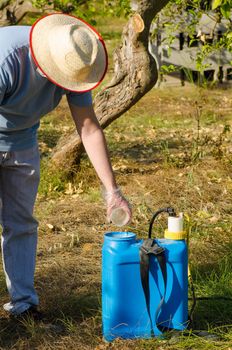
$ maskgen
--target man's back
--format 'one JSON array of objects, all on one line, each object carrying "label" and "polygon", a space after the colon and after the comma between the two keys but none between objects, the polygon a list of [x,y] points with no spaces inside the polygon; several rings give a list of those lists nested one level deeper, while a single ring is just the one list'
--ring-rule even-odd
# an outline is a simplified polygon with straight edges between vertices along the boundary
[{"label": "man's back", "polygon": [[0,28],[0,127],[0,151],[18,150],[31,147],[36,141],[36,131],[39,125],[40,118],[50,112],[57,106],[63,95],[67,93],[69,100],[75,104],[81,103],[80,98],[87,104],[91,104],[91,93],[85,94],[71,93],[50,82],[46,77],[44,77],[39,73],[30,53],[29,43],[30,27],[26,26],[13,26]]}]

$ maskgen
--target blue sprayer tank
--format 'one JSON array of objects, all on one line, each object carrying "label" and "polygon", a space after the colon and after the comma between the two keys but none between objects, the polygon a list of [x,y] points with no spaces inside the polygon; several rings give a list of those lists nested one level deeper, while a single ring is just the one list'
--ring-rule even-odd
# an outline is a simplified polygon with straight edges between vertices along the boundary
[{"label": "blue sprayer tank", "polygon": [[[153,336],[159,336],[163,330],[172,329],[183,330],[187,327],[188,321],[188,264],[187,247],[184,235],[183,228],[182,217],[176,217],[172,208],[166,208],[160,210],[154,215],[150,224],[149,233],[150,240],[156,245],[163,248],[166,268],[166,282],[164,276],[164,272],[155,255],[149,255],[149,271],[147,274],[149,285],[147,298],[141,278],[141,248],[146,240],[137,239],[135,234],[131,232],[110,232],[105,234],[102,255],[102,308],[103,336],[108,342],[118,337],[126,339],[139,338],[149,338]],[[168,228],[165,232],[165,239],[159,239],[151,240],[151,232],[153,223],[156,217],[163,211],[169,212],[169,223]]]}]

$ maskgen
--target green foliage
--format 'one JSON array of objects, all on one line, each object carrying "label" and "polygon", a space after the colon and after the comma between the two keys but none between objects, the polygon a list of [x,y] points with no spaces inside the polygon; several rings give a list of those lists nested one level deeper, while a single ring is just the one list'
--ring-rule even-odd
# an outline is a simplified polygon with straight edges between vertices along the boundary
[{"label": "green foliage", "polygon": [[212,4],[212,9],[214,10],[219,9],[221,13],[221,15],[228,19],[230,18],[231,11],[232,5],[232,1],[230,0],[214,0]]},{"label": "green foliage", "polygon": [[168,65],[168,66],[166,65],[162,65],[161,69],[161,73],[165,74],[166,73],[172,73],[172,72],[176,71],[176,67],[173,65]]},{"label": "green foliage", "polygon": [[104,0],[105,8],[108,13],[114,16],[116,15],[118,17],[127,17],[131,12],[130,1],[128,0],[112,0],[110,1]]},{"label": "green foliage", "polygon": [[224,0],[214,0],[212,5],[212,9],[214,10],[220,6],[221,6],[221,5],[223,1]]},{"label": "green foliage", "polygon": [[51,1],[53,0],[48,1],[44,0],[33,0],[34,5],[39,8],[45,8],[49,5],[54,4],[54,9],[61,12],[66,13],[71,13],[87,21],[92,25],[96,25],[97,21],[97,18],[106,16],[119,17],[126,17],[131,13],[130,4],[130,0],[111,0],[113,1],[102,0],[98,1],[94,0],[57,0]]},{"label": "green foliage", "polygon": [[178,71],[178,68],[175,66],[171,64],[169,65],[162,65],[160,69],[160,79],[162,80],[164,76],[165,75]]},{"label": "green foliage", "polygon": [[[198,43],[201,48],[197,54],[196,61],[196,69],[200,72],[204,71],[209,66],[204,62],[210,55],[220,51],[226,49],[232,52],[232,24],[230,19],[232,7],[232,0],[214,0],[213,2],[209,1],[195,0],[171,0],[158,16],[158,26],[163,26],[167,37],[164,40],[164,44],[169,47],[168,51],[170,52],[171,47],[176,37],[176,33],[184,32],[189,38],[189,44],[190,46]],[[212,31],[212,39],[214,34],[217,36],[216,29],[217,25],[223,21],[223,24],[227,26],[227,30],[223,32],[219,40],[214,39],[210,40],[205,39],[200,35],[198,36],[197,28],[199,21],[204,14],[209,14],[209,17],[213,17],[215,21],[215,25]]]},{"label": "green foliage", "polygon": [[52,0],[48,1],[44,0],[33,0],[33,5],[39,8],[44,9],[48,6],[52,4],[53,4],[55,10],[58,11],[65,13],[71,13],[89,22],[90,24],[95,25],[96,23],[95,17],[96,15],[96,6],[94,1],[86,0],[56,0],[52,1]]}]

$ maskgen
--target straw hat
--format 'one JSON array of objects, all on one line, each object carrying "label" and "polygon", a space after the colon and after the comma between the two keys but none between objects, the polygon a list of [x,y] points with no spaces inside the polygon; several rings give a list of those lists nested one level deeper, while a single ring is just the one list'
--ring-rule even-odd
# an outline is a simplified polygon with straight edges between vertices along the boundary
[{"label": "straw hat", "polygon": [[56,13],[41,18],[33,25],[30,34],[30,47],[33,59],[37,65],[50,81],[65,89],[73,91],[82,92],[90,90],[96,87],[102,81],[107,69],[107,52],[102,38],[89,24],[82,20],[70,15],[60,13]]}]

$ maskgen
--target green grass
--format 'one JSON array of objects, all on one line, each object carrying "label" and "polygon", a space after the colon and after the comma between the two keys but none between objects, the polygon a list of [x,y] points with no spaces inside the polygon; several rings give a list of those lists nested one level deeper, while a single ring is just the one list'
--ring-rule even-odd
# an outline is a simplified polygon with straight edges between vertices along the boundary
[{"label": "green grass", "polygon": [[[192,269],[192,273],[194,281],[196,294],[197,296],[208,297],[208,300],[200,300],[197,302],[197,306],[195,310],[195,326],[199,329],[207,329],[215,330],[217,334],[229,332],[229,334],[232,330],[232,280],[231,264],[232,262],[231,245],[226,249],[223,243],[219,245],[219,249],[224,249],[225,255],[223,258],[219,252],[220,258],[216,263],[200,264],[196,267]],[[231,299],[231,300],[224,300],[219,298],[221,297],[226,297]]]},{"label": "green grass", "polygon": [[41,164],[41,173],[39,189],[39,195],[47,197],[48,196],[52,197],[56,197],[60,195],[59,194],[64,192],[66,187],[66,181],[64,175],[59,170],[59,169],[50,168],[50,163],[48,159],[42,159]]}]

